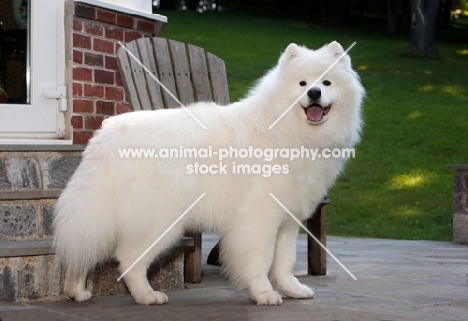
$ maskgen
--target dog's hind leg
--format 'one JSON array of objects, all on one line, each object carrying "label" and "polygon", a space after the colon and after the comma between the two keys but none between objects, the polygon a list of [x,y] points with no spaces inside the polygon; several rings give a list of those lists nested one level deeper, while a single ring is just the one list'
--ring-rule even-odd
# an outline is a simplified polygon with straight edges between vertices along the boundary
[{"label": "dog's hind leg", "polygon": [[65,296],[74,301],[78,302],[82,302],[91,299],[92,295],[90,291],[86,289],[87,272],[81,273],[74,273],[67,269],[65,276],[64,285],[64,292]]},{"label": "dog's hind leg", "polygon": [[[133,298],[138,304],[147,305],[155,305],[164,304],[168,302],[169,300],[166,294],[162,292],[158,291],[154,291],[148,281],[147,277],[147,273],[148,267],[152,260],[143,259],[129,270],[124,277],[125,282],[130,291]],[[122,265],[124,267],[129,266],[133,263],[131,261],[130,264],[126,264]]]},{"label": "dog's hind leg", "polygon": [[[178,226],[171,230],[156,244],[131,268],[127,272],[123,278],[133,298],[138,304],[147,305],[155,305],[164,304],[169,301],[167,295],[159,291],[154,291],[149,282],[147,276],[147,271],[150,265],[165,249],[169,248],[175,244],[182,234],[182,228]],[[152,231],[150,235],[143,240],[127,239],[127,242],[123,242],[124,245],[116,250],[116,257],[119,262],[119,270],[122,274],[135,262],[137,258],[147,250],[141,244],[148,244],[149,247],[162,233]]]},{"label": "dog's hind leg", "polygon": [[278,289],[289,297],[299,299],[299,298],[306,299],[313,298],[314,293],[310,288],[303,284],[301,284],[293,274],[294,265],[296,260],[296,245],[299,225],[291,219],[286,221],[285,221],[279,230],[276,245],[275,259],[270,274],[273,282],[276,283]]}]

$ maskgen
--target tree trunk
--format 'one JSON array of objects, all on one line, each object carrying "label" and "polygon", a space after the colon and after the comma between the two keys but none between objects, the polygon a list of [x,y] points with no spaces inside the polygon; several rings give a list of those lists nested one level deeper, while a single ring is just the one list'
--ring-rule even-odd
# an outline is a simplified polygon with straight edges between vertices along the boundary
[{"label": "tree trunk", "polygon": [[411,0],[410,4],[411,6],[411,30],[410,49],[413,54],[417,55],[433,57],[437,57],[438,53],[435,44],[435,33],[438,11],[440,0]]},{"label": "tree trunk", "polygon": [[395,6],[396,8],[395,1],[393,0],[388,0],[386,1],[387,9],[387,26],[388,32],[393,33],[395,33],[396,27],[396,13]]}]

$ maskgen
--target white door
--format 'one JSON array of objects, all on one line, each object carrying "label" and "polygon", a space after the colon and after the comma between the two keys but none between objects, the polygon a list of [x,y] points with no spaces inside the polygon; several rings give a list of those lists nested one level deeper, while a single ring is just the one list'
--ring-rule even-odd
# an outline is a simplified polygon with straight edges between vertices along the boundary
[{"label": "white door", "polygon": [[20,104],[10,100],[6,103],[0,104],[0,143],[17,143],[39,140],[51,140],[63,138],[65,129],[63,112],[66,107],[66,99],[54,99],[53,93],[57,88],[57,97],[60,96],[60,91],[64,91],[64,71],[65,67],[64,56],[64,0],[30,0],[24,1],[1,0],[12,2],[12,7],[19,2],[23,4],[29,3],[28,36],[29,43],[26,63],[28,67],[26,71],[26,97],[22,98]]}]

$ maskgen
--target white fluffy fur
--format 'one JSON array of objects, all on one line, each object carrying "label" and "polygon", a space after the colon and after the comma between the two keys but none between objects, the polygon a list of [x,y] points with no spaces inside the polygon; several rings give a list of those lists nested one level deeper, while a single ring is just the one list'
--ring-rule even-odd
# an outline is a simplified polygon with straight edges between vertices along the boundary
[{"label": "white fluffy fur", "polygon": [[[292,298],[312,298],[314,291],[299,283],[292,273],[295,260],[295,244],[298,226],[267,193],[273,193],[298,219],[305,220],[327,192],[343,168],[345,159],[299,159],[292,161],[275,158],[274,163],[289,165],[289,174],[274,174],[268,178],[258,175],[219,174],[215,175],[187,175],[186,166],[195,162],[217,163],[217,160],[119,158],[118,148],[208,148],[242,147],[269,148],[351,148],[358,141],[361,125],[360,107],[364,91],[347,55],[324,77],[332,83],[329,87],[322,84],[323,79],[315,85],[322,89],[322,102],[332,106],[324,122],[317,124],[308,123],[303,107],[309,104],[307,95],[282,118],[272,130],[267,129],[306,88],[299,85],[302,80],[310,85],[344,51],[340,44],[333,42],[315,51],[291,44],[281,56],[278,65],[264,76],[246,98],[227,107],[219,107],[212,103],[199,103],[188,107],[208,129],[204,130],[182,109],[134,112],[109,118],[92,139],[83,155],[83,160],[58,201],[54,223],[56,252],[66,269],[65,294],[77,301],[89,300],[92,295],[86,288],[86,274],[98,263],[115,257],[120,262],[119,271],[124,272],[203,192],[207,194],[124,278],[135,301],[141,304],[163,304],[169,300],[164,293],[153,291],[146,278],[147,267],[162,251],[176,244],[185,229],[200,229],[219,233],[221,237],[221,258],[223,270],[238,289],[248,289],[252,299],[260,305],[279,305],[282,301],[277,289]],[[265,163],[261,160],[231,159],[223,163]]]}]

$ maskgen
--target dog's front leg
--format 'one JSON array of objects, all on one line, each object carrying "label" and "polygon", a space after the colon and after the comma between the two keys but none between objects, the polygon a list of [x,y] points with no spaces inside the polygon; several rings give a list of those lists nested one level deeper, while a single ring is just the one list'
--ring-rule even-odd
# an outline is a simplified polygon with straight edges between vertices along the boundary
[{"label": "dog's front leg", "polygon": [[306,299],[313,298],[314,293],[310,288],[303,284],[301,284],[293,274],[294,266],[296,259],[296,245],[299,225],[291,219],[290,220],[286,220],[279,230],[277,240],[275,257],[271,272],[270,273],[272,281],[277,285],[277,289],[279,290],[289,297],[297,299]]},{"label": "dog's front leg", "polygon": [[268,211],[262,209],[263,214],[257,214],[260,213],[249,209],[249,213],[254,213],[255,217],[251,215],[244,215],[241,213],[235,217],[236,223],[232,224],[230,230],[223,235],[220,247],[220,256],[223,270],[229,275],[231,280],[238,289],[248,289],[251,299],[259,305],[281,305],[282,301],[281,297],[278,292],[274,290],[268,278],[268,273],[271,268],[274,257],[274,251],[278,227],[278,221],[270,216]]}]

